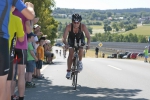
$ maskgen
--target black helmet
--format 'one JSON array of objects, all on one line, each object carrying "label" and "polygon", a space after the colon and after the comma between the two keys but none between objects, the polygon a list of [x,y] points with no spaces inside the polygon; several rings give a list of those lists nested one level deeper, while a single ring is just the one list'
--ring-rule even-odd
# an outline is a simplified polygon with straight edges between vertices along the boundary
[{"label": "black helmet", "polygon": [[73,14],[72,17],[72,21],[81,22],[82,20],[82,19],[81,15],[77,14]]}]

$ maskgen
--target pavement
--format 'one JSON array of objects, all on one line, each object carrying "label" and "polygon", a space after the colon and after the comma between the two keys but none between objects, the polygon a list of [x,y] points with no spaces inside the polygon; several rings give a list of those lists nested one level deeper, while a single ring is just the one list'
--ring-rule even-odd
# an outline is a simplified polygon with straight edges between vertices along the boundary
[{"label": "pavement", "polygon": [[78,76],[78,85],[77,90],[73,90],[72,84],[71,86],[72,81],[65,78],[66,74],[67,64],[67,59],[63,57],[63,55],[56,54],[55,51],[57,49],[62,51],[62,49],[57,47],[53,47],[53,52],[55,53],[56,59],[54,59],[54,64],[48,65],[43,65],[42,72],[45,77],[46,78],[41,80],[33,79],[36,85],[36,88],[27,88],[25,94],[25,100],[150,100],[150,65],[149,63],[145,63],[142,61],[133,60],[119,59],[96,58],[83,58],[83,70]]}]

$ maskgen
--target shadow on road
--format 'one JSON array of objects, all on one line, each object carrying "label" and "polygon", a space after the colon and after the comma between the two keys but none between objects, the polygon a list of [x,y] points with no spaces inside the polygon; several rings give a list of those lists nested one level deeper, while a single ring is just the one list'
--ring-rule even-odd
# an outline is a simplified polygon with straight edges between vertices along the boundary
[{"label": "shadow on road", "polygon": [[60,61],[54,61],[54,64],[48,64],[45,62],[43,62],[43,65],[59,65],[66,64],[66,62]]},{"label": "shadow on road", "polygon": [[98,88],[82,87],[78,87],[76,91],[70,86],[54,86],[52,85],[52,81],[48,80],[48,77],[47,79],[39,80],[34,80],[34,81],[36,84],[36,88],[27,88],[26,91],[25,100],[149,100],[143,98],[133,99],[132,97],[136,96],[142,90],[134,89],[120,89],[116,88],[112,89],[106,88]]}]

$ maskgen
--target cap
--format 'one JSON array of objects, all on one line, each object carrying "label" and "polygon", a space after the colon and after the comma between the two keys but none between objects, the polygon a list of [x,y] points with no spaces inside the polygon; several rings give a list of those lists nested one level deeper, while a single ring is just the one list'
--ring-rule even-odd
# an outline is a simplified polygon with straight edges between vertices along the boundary
[{"label": "cap", "polygon": [[146,45],[145,48],[148,48]]},{"label": "cap", "polygon": [[41,27],[37,24],[35,24],[33,28],[37,28],[38,26]]},{"label": "cap", "polygon": [[33,35],[35,38],[36,35],[35,34],[31,32],[30,34],[27,34],[27,38],[31,38]]},{"label": "cap", "polygon": [[49,44],[50,43],[52,42],[49,40],[44,41]]}]

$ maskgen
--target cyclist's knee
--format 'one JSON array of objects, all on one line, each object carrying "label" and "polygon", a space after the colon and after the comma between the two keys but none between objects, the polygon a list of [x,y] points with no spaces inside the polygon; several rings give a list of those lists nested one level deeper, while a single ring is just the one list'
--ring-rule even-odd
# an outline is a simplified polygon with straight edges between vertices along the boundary
[{"label": "cyclist's knee", "polygon": [[70,52],[68,58],[71,58],[69,59],[73,58],[73,51],[71,54]]}]

